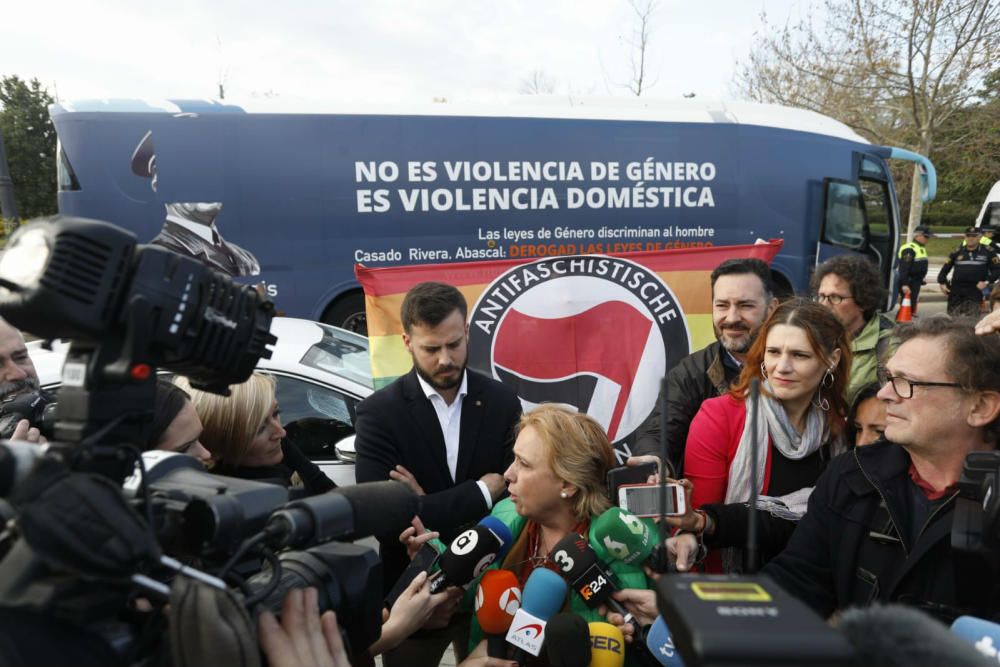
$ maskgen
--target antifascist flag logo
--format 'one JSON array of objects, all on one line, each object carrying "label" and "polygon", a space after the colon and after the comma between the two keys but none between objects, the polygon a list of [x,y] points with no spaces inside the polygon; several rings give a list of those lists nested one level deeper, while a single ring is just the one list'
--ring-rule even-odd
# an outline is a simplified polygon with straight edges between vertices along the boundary
[{"label": "antifascist flag logo", "polygon": [[470,365],[515,387],[526,409],[543,401],[566,404],[589,414],[603,425],[613,442],[621,441],[640,426],[653,408],[664,371],[689,352],[689,337],[683,314],[673,294],[656,274],[626,259],[600,256],[557,257],[515,267],[498,277],[481,295],[470,317]]}]

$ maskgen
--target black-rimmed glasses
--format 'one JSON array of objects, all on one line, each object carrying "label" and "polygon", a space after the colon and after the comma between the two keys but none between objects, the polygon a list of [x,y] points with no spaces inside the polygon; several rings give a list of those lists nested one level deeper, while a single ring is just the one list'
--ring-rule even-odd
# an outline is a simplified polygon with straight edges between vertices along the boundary
[{"label": "black-rimmed glasses", "polygon": [[916,381],[901,377],[890,375],[886,369],[883,368],[878,370],[878,382],[883,386],[890,382],[896,395],[903,399],[910,399],[913,395],[913,388],[916,386],[931,387],[946,387],[961,388],[961,385],[957,383],[935,382]]},{"label": "black-rimmed glasses", "polygon": [[830,304],[835,306],[841,303],[845,300],[852,299],[853,297],[849,295],[829,294],[815,294],[812,299],[818,303],[829,302]]}]

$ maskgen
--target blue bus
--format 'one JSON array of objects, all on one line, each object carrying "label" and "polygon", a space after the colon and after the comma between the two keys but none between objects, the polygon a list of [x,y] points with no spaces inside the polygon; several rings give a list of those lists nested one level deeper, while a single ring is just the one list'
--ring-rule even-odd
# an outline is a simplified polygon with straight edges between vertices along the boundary
[{"label": "blue bus", "polygon": [[363,296],[353,275],[353,265],[381,266],[752,243],[756,238],[782,238],[784,244],[772,267],[781,292],[804,292],[813,266],[834,253],[861,253],[877,261],[890,288],[900,226],[898,202],[887,160],[900,158],[922,164],[922,195],[929,202],[935,191],[935,170],[927,158],[895,148],[872,145],[840,122],[809,111],[749,103],[663,102],[644,100],[530,100],[531,104],[484,108],[437,104],[391,112],[275,113],[213,101],[98,100],[55,104],[49,109],[59,137],[59,210],[64,214],[106,220],[133,230],[142,242],[154,242],[191,254],[267,292],[282,312],[364,331]]}]

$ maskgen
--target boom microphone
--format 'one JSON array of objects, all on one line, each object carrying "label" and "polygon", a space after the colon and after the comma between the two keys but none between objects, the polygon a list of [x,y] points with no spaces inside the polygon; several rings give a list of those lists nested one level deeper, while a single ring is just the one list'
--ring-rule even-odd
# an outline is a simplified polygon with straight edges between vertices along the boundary
[{"label": "boom microphone", "polygon": [[522,594],[516,576],[510,570],[487,570],[480,579],[475,598],[475,611],[477,620],[487,639],[488,657],[503,658],[506,653],[505,637],[516,613],[520,609]]},{"label": "boom microphone", "polygon": [[522,603],[521,607],[516,613],[505,639],[520,650],[515,655],[518,662],[523,662],[524,652],[539,656],[545,637],[545,630],[548,619],[561,609],[565,600],[567,589],[566,582],[556,573],[545,568],[536,568],[532,572],[524,586]]},{"label": "boom microphone", "polygon": [[478,525],[465,531],[453,540],[446,551],[439,556],[438,563],[441,571],[432,576],[430,590],[433,595],[452,585],[465,586],[481,574],[496,560],[505,554],[513,538],[508,527],[494,517],[487,516]]},{"label": "boom microphone", "polygon": [[944,665],[951,667],[980,667],[990,664],[997,665],[995,654],[991,662],[987,660],[973,647],[956,634],[949,632],[946,626],[921,611],[904,605],[895,604],[848,610],[839,616],[838,628],[853,648],[857,656],[857,664],[873,667],[938,667]]},{"label": "boom microphone", "polygon": [[590,622],[589,627],[589,632],[591,643],[591,667],[622,667],[625,659],[625,646],[622,632],[616,626],[603,622]]},{"label": "boom microphone", "polygon": [[684,663],[674,645],[672,636],[662,616],[658,616],[650,627],[646,637],[646,646],[650,654],[664,667],[683,667]]},{"label": "boom microphone", "polygon": [[383,535],[401,532],[419,512],[419,497],[402,482],[384,481],[339,488],[334,491],[293,501],[271,515],[265,529],[273,532],[272,547],[301,548],[335,539],[353,540],[376,535]]},{"label": "boom microphone", "polygon": [[552,667],[588,667],[591,663],[591,639],[590,632],[587,622],[581,617],[575,614],[567,612],[561,612],[551,618],[546,626],[545,647],[549,662]]}]

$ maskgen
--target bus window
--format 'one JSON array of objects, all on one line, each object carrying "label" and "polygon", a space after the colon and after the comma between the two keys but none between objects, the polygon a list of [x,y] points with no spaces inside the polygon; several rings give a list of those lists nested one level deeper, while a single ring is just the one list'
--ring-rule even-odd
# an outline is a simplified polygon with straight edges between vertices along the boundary
[{"label": "bus window", "polygon": [[861,192],[857,185],[848,182],[826,179],[823,233],[823,242],[851,249],[862,249],[866,243],[865,218]]}]

